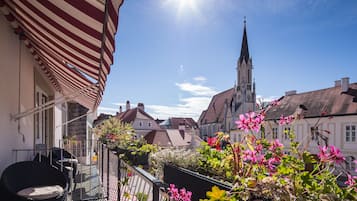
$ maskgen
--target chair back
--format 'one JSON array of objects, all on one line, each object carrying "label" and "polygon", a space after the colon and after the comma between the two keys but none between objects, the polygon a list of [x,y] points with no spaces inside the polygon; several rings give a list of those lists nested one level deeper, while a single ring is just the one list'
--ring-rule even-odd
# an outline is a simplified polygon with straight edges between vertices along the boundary
[{"label": "chair back", "polygon": [[1,184],[6,190],[15,195],[19,191],[25,188],[37,186],[47,186],[58,185],[62,187],[66,192],[68,189],[67,181],[63,173],[59,171],[53,167],[48,164],[35,161],[23,161],[11,165],[6,168],[3,172],[0,182]]}]

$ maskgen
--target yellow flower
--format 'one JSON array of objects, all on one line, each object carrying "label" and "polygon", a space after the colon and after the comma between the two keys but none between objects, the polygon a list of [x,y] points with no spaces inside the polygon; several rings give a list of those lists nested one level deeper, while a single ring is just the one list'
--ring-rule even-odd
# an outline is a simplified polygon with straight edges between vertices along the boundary
[{"label": "yellow flower", "polygon": [[217,201],[224,200],[224,199],[226,195],[226,191],[224,190],[220,190],[217,186],[213,186],[212,189],[212,191],[208,191],[206,194],[210,201]]}]

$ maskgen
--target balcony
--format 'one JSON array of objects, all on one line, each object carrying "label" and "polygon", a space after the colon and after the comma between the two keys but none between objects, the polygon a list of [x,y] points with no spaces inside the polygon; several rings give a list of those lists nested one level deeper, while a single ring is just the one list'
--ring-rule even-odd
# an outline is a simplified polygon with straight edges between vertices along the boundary
[{"label": "balcony", "polygon": [[[167,186],[162,182],[144,170],[138,167],[132,166],[122,160],[120,160],[116,152],[112,151],[105,145],[98,142],[72,141],[69,143],[62,143],[62,147],[57,154],[62,158],[66,158],[67,152],[72,154],[71,159],[78,160],[78,164],[69,164],[74,168],[78,170],[70,179],[68,192],[65,199],[67,201],[102,200],[141,200],[145,201],[156,200],[165,200],[168,195],[164,192]],[[42,163],[50,163],[51,166],[55,166],[59,171],[63,172],[67,167],[63,160],[58,160],[58,156],[54,153],[53,149],[40,148],[34,149],[17,149],[13,150],[14,163],[20,163],[19,158],[24,158],[30,161],[36,161]],[[19,177],[19,182],[22,182]]]}]

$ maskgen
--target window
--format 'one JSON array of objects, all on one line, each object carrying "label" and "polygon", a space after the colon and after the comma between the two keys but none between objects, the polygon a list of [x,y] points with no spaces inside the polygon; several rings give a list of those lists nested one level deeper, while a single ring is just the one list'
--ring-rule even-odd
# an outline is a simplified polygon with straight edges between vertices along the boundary
[{"label": "window", "polygon": [[278,137],[278,128],[272,128],[272,137],[273,139],[277,139]]},{"label": "window", "polygon": [[140,128],[142,126],[142,122],[140,120],[139,124]]},{"label": "window", "polygon": [[264,127],[262,127],[260,133],[261,131],[261,139],[265,139],[265,131]]},{"label": "window", "polygon": [[289,138],[289,136],[291,129],[290,127],[285,127],[284,130],[283,139],[288,140]]},{"label": "window", "polygon": [[[50,123],[49,118],[50,118],[50,114],[48,109],[41,108],[39,111],[34,114],[34,130],[35,144],[45,144],[49,142],[49,128]],[[35,93],[35,107],[39,107],[47,103],[49,99],[47,95],[40,87],[36,86]]]},{"label": "window", "polygon": [[350,156],[346,157],[345,163],[346,165],[346,169],[350,171],[354,171],[356,168],[356,163],[354,162],[355,158],[353,156]]},{"label": "window", "polygon": [[356,142],[356,125],[352,124],[349,124],[345,126],[345,141],[348,142]]},{"label": "window", "polygon": [[148,126],[151,127],[151,122],[148,122]]}]

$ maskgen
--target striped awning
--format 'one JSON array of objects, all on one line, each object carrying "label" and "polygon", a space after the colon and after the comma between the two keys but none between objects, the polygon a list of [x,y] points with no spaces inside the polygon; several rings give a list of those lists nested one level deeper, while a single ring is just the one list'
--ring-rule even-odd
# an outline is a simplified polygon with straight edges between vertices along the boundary
[{"label": "striped awning", "polygon": [[113,62],[113,53],[115,49],[115,34],[117,30],[118,22],[118,12],[123,0],[0,0],[0,9],[11,24],[17,34],[19,34],[37,61],[41,69],[51,82],[57,91],[61,92],[64,95],[72,94],[77,91],[81,91],[80,96],[76,96],[75,100],[90,109],[95,109],[101,101],[107,77],[110,71],[110,67]]}]

